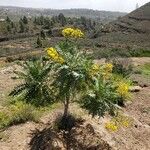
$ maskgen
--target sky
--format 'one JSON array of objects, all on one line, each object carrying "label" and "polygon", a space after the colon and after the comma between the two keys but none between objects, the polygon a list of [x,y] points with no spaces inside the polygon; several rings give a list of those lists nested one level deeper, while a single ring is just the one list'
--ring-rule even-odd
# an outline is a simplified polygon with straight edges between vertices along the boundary
[{"label": "sky", "polygon": [[150,0],[0,0],[0,5],[7,6],[17,6],[26,7],[41,8],[45,8],[62,9],[79,8],[86,8],[98,10],[114,11],[129,12],[130,12],[135,9],[137,3],[141,6],[148,2],[150,2]]}]

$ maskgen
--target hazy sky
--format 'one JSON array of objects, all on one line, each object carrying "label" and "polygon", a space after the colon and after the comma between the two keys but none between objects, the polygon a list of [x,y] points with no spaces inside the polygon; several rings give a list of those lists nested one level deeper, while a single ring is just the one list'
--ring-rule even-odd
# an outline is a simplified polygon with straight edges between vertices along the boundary
[{"label": "hazy sky", "polygon": [[148,2],[150,2],[150,0],[0,0],[0,5],[18,6],[26,7],[43,8],[54,8],[58,9],[71,8],[87,8],[101,10],[116,11],[129,12],[135,9],[136,3],[140,4],[138,5],[140,6]]}]

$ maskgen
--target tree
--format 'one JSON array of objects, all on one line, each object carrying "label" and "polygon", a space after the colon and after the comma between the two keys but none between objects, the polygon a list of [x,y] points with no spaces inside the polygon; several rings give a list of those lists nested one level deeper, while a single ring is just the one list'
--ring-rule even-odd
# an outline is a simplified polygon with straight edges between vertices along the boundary
[{"label": "tree", "polygon": [[64,26],[66,24],[66,20],[65,16],[61,13],[58,15],[58,19],[61,25]]},{"label": "tree", "polygon": [[44,30],[41,30],[40,35],[45,41],[46,36]]},{"label": "tree", "polygon": [[15,26],[13,22],[11,22],[11,27],[14,28]]},{"label": "tree", "polygon": [[24,24],[28,24],[28,20],[26,16],[24,16],[22,20],[22,21]]},{"label": "tree", "polygon": [[7,30],[10,34],[12,27],[11,29],[11,25],[9,23],[7,26]]},{"label": "tree", "polygon": [[33,21],[34,24],[37,24],[37,18],[35,17]]},{"label": "tree", "polygon": [[11,20],[7,15],[6,22],[9,23],[11,22]]},{"label": "tree", "polygon": [[44,20],[43,29],[50,29],[51,25],[51,20],[47,17],[45,17]]},{"label": "tree", "polygon": [[52,29],[49,29],[47,33],[50,37],[52,34]]},{"label": "tree", "polygon": [[20,19],[19,24],[20,31],[18,32],[23,33],[25,30],[25,26],[22,20],[23,19]]},{"label": "tree", "polygon": [[86,29],[86,24],[87,22],[85,17],[81,16],[80,21],[81,19],[81,23]]},{"label": "tree", "polygon": [[40,25],[42,25],[44,24],[44,17],[42,15],[39,17]]},{"label": "tree", "polygon": [[58,17],[56,16],[52,16],[51,20],[53,24],[54,24],[58,22]]},{"label": "tree", "polygon": [[39,36],[38,35],[37,42],[37,47],[42,47],[42,42]]}]

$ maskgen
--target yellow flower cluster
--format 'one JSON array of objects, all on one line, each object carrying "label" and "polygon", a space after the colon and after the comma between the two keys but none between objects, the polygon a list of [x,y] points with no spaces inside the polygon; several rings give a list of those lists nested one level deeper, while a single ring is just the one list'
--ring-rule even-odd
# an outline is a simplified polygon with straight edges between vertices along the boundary
[{"label": "yellow flower cluster", "polygon": [[124,115],[119,113],[116,117],[115,117],[109,122],[105,124],[105,128],[110,131],[115,131],[119,130],[119,128],[123,127],[127,127],[126,128],[131,126],[133,122],[134,121],[130,118],[126,116],[124,116]]},{"label": "yellow flower cluster", "polygon": [[97,64],[93,64],[91,70],[90,68],[90,73],[91,77],[92,75],[96,75],[100,70],[100,66]]},{"label": "yellow flower cluster", "polygon": [[65,37],[77,38],[81,38],[85,35],[84,34],[81,30],[77,29],[69,28],[67,28],[62,31],[62,35]]},{"label": "yellow flower cluster", "polygon": [[122,126],[125,127],[129,127],[129,121],[128,120],[124,120],[123,122],[122,120]]},{"label": "yellow flower cluster", "polygon": [[112,72],[113,66],[111,63],[106,63],[104,66],[105,73],[106,72]]},{"label": "yellow flower cluster", "polygon": [[61,64],[63,64],[65,61],[59,54],[55,48],[51,47],[46,49],[48,54],[52,60]]},{"label": "yellow flower cluster", "polygon": [[110,122],[105,124],[105,128],[110,131],[114,132],[118,130],[118,126],[113,122]]},{"label": "yellow flower cluster", "polygon": [[124,98],[128,97],[129,93],[129,85],[127,83],[121,82],[118,84],[117,93],[122,97],[126,97]]},{"label": "yellow flower cluster", "polygon": [[104,80],[106,80],[110,78],[113,67],[114,66],[110,63],[106,63],[103,67],[103,73],[102,73]]},{"label": "yellow flower cluster", "polygon": [[116,123],[118,126],[119,127],[128,127],[132,125],[132,119],[127,116],[124,115],[119,113],[115,118],[114,117],[112,121]]}]

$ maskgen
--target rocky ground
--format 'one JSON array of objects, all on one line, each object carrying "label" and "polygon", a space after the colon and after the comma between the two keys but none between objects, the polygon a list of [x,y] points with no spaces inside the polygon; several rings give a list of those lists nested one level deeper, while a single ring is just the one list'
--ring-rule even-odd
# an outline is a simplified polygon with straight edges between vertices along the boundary
[{"label": "rocky ground", "polygon": [[[51,129],[51,124],[56,116],[62,111],[61,108],[55,110],[51,113],[47,115],[42,117],[39,123],[28,122],[24,124],[13,126],[9,128],[4,131],[0,132],[0,149],[3,150],[54,150],[72,150],[107,150],[111,149],[120,150],[149,150],[150,148],[150,100],[150,79],[145,80],[141,75],[137,77],[133,76],[140,86],[144,84],[145,86],[140,88],[140,92],[133,93],[132,100],[131,102],[127,103],[125,108],[123,108],[123,112],[127,115],[133,119],[133,125],[127,128],[121,128],[115,132],[110,132],[105,129],[105,123],[111,119],[107,116],[103,118],[92,118],[83,110],[79,109],[77,105],[74,105],[70,108],[73,114],[75,114],[80,117],[85,118],[85,120],[79,121],[75,127],[68,133],[56,132],[52,127]],[[18,67],[14,65],[0,70],[0,106],[1,108],[6,101],[8,92],[19,82],[14,79],[14,75],[13,71]],[[137,59],[133,58],[134,64],[138,65],[142,64],[146,62],[150,62],[150,58],[146,59],[142,58]]]}]

